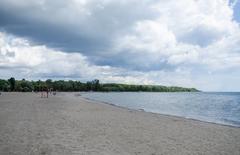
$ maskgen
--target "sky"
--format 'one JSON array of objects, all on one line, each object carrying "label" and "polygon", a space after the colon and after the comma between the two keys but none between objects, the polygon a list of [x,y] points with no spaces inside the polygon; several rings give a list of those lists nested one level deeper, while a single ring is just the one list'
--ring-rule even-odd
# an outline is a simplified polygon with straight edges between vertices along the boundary
[{"label": "sky", "polygon": [[17,79],[25,78],[30,80],[49,79],[79,80],[84,81],[99,79],[102,83],[111,82],[133,84],[154,84],[172,86],[194,87],[204,91],[240,91],[240,0],[234,0],[119,0],[37,0],[0,0],[0,78],[6,79],[13,76]]}]

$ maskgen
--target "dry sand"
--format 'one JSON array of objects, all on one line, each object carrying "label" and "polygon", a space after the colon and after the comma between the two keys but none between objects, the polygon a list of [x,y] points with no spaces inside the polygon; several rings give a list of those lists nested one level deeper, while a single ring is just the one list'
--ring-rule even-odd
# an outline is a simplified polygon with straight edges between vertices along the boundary
[{"label": "dry sand", "polygon": [[148,113],[121,108],[101,103],[86,100],[79,96],[75,96],[74,93],[60,93],[47,99],[45,98],[40,98],[40,94],[30,93],[3,93],[0,97],[0,154],[3,155],[95,155],[165,155],[193,155],[197,154],[202,155],[240,155],[240,128],[236,128],[181,118]]}]

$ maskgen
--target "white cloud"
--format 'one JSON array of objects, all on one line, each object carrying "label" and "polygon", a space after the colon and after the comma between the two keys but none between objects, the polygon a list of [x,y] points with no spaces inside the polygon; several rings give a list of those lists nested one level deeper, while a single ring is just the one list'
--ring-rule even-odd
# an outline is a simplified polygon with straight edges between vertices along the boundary
[{"label": "white cloud", "polygon": [[[87,75],[91,77],[95,76],[96,72],[106,71],[110,70],[106,66],[100,67],[92,65],[88,62],[86,57],[79,53],[66,53],[47,48],[46,46],[35,45],[31,45],[31,43],[27,40],[3,33],[0,33],[0,67],[7,69],[15,68],[19,68],[20,70],[24,69],[25,72],[19,72],[19,77],[27,76],[33,78],[37,76],[41,77],[46,75],[47,76],[66,77],[74,75],[81,78],[81,77],[86,78]],[[14,71],[12,73],[14,76]]]},{"label": "white cloud", "polygon": [[239,0],[232,0],[232,1],[230,5],[232,9],[236,6]]},{"label": "white cloud", "polygon": [[117,52],[122,51],[126,54],[127,52],[136,54],[136,58],[143,55],[147,55],[147,61],[150,65],[155,64],[162,65],[162,63],[158,63],[164,60],[170,64],[168,65],[177,65],[186,64],[192,65],[193,64],[205,67],[209,67],[210,70],[240,66],[238,62],[240,57],[239,51],[240,31],[239,24],[233,20],[233,11],[226,0],[200,1],[182,0],[177,2],[169,0],[171,1],[160,1],[151,7],[158,12],[157,13],[156,18],[151,20],[142,20],[137,22],[133,27],[133,31],[123,37],[121,36],[115,41]]},{"label": "white cloud", "polygon": [[99,79],[103,82],[109,82],[136,83],[148,84],[154,82],[144,77],[140,77],[144,73],[128,73],[128,75],[121,75],[127,72],[127,70],[121,68],[117,68],[108,66],[97,66],[89,62],[86,57],[79,53],[67,53],[48,48],[46,46],[34,45],[27,40],[4,33],[0,32],[0,71],[1,73],[0,78],[9,78],[11,75],[17,78],[42,79],[50,78],[59,79],[65,78],[70,80],[71,78],[83,80],[91,80],[95,78]]}]

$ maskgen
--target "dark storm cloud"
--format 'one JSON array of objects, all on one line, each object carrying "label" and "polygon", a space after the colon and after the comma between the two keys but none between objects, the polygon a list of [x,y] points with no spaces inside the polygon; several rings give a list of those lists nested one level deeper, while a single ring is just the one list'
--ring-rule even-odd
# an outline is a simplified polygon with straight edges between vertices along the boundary
[{"label": "dark storm cloud", "polygon": [[[136,4],[136,0],[128,3],[118,3],[110,2],[102,5],[100,2],[91,1],[86,4],[82,2],[85,5],[77,4],[73,1],[45,1],[41,4],[36,2],[30,2],[29,0],[23,1],[14,1],[10,0],[9,2],[4,0],[5,1],[0,2],[0,26],[2,30],[15,35],[28,38],[34,42],[40,44],[44,44],[52,48],[60,49],[66,52],[80,52],[91,57],[101,56],[102,52],[110,52],[113,38],[121,34],[126,33],[131,26],[136,20],[143,19],[150,16],[151,12],[146,12],[146,7],[143,2],[139,2],[133,9],[132,4]],[[100,57],[97,59],[105,59]]]},{"label": "dark storm cloud", "polygon": [[1,30],[2,30],[15,35],[28,38],[34,42],[35,43],[40,44],[44,44],[50,47],[59,49],[63,50],[67,52],[83,52],[84,54],[88,54],[97,50],[98,49],[107,49],[108,44],[106,40],[101,40],[97,38],[88,38],[87,36],[79,35],[68,29],[59,27],[46,23],[41,23],[41,21],[31,21],[27,19],[23,19],[16,14],[12,14],[11,12],[7,12],[3,10],[0,10],[0,24]]}]

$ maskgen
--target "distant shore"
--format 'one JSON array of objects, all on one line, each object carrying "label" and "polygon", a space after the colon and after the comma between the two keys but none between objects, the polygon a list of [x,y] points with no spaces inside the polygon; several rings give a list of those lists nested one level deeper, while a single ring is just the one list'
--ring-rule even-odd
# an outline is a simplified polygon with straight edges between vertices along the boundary
[{"label": "distant shore", "polygon": [[39,81],[30,81],[25,79],[19,80],[17,80],[13,77],[12,76],[9,80],[4,79],[0,79],[0,89],[1,91],[10,92],[32,92],[32,91],[36,92],[50,90],[54,91],[67,92],[91,91],[100,92],[121,92],[125,91],[130,92],[140,92],[138,91],[145,92],[198,92],[200,91],[195,88],[188,88],[176,86],[151,85],[140,85],[132,84],[110,83],[102,83],[97,79],[91,81],[85,82],[76,81],[70,80],[67,81],[63,80],[56,80],[48,79],[45,81],[37,80]]},{"label": "distant shore", "polygon": [[236,155],[240,154],[240,129],[238,128],[215,124],[177,117],[156,114],[122,108],[86,99],[74,93],[59,93],[55,96],[51,96],[48,98],[41,98],[39,93],[3,93],[0,97],[0,154],[16,154],[20,155],[31,154],[59,154],[57,155],[85,154],[96,155],[94,154],[128,155],[137,154],[144,155],[149,154],[153,155],[164,154],[176,154],[180,155],[191,154],[205,154],[214,155],[223,154]]}]

